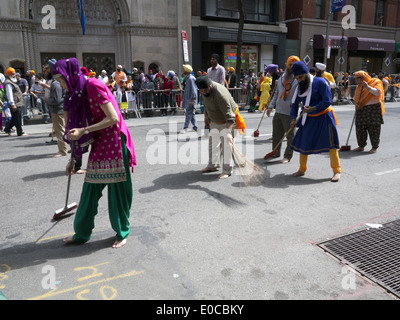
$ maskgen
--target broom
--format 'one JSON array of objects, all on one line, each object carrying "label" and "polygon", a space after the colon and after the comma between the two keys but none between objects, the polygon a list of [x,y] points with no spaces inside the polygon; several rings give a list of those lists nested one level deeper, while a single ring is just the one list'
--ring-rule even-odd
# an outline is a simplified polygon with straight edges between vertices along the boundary
[{"label": "broom", "polygon": [[68,204],[69,193],[70,187],[71,177],[74,164],[74,147],[75,141],[72,141],[71,152],[71,156],[69,169],[68,182],[67,186],[66,203],[64,207],[58,210],[56,210],[54,214],[52,219],[54,220],[58,220],[62,218],[62,216],[78,207],[77,203],[75,202]]},{"label": "broom", "polygon": [[[351,146],[348,145],[350,136],[351,134],[354,123],[355,122],[356,112],[355,112],[350,130],[347,140],[346,145],[341,147],[339,151],[349,151],[351,150]],[[361,100],[361,96],[363,89],[363,87],[362,87],[360,95],[359,101]]]},{"label": "broom", "polygon": [[341,147],[339,151],[350,151],[352,146],[348,145],[350,136],[352,131],[353,126],[355,121],[356,114],[355,112],[353,119],[349,134],[347,140],[346,145]]},{"label": "broom", "polygon": [[[255,137],[259,137],[259,129],[260,127],[266,112],[268,106],[267,105],[264,107],[264,111],[262,117],[258,126],[257,130],[255,130],[252,136]],[[276,80],[274,89],[270,97],[271,97],[271,101],[272,99],[272,98],[275,92],[277,86],[277,82],[279,81]]]},{"label": "broom", "polygon": [[241,177],[246,185],[257,183],[259,184],[263,180],[265,171],[257,165],[252,161],[245,156],[241,151],[239,151],[233,143],[231,143],[232,153],[233,158],[235,166],[238,168]]},{"label": "broom", "polygon": [[[275,147],[272,152],[269,153],[264,156],[264,160],[268,160],[270,158],[274,156],[278,153],[278,150],[277,150],[283,141],[287,136],[294,128],[294,127],[288,130],[283,137]],[[304,113],[303,111],[297,119],[296,118],[296,123],[301,119]]]}]

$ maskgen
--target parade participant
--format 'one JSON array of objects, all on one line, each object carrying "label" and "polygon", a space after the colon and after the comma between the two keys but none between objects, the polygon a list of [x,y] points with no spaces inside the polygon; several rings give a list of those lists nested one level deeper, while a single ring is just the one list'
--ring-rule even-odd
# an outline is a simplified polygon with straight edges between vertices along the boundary
[{"label": "parade participant", "polygon": [[185,64],[183,66],[185,77],[184,81],[185,83],[185,89],[183,93],[182,102],[182,106],[185,110],[185,121],[183,129],[180,133],[184,134],[190,123],[192,123],[194,131],[197,131],[198,127],[195,115],[196,113],[196,108],[198,99],[197,92],[197,88],[195,84],[195,77],[191,74],[193,70],[190,65]]},{"label": "parade participant", "polygon": [[[132,200],[132,184],[130,172],[130,168],[136,165],[135,151],[129,131],[120,113],[117,102],[107,87],[100,80],[93,78],[87,78],[81,73],[78,60],[74,58],[57,61],[52,70],[53,76],[70,95],[64,106],[67,115],[65,139],[69,142],[74,141],[74,154],[81,158],[83,153],[88,152],[88,146],[91,145],[86,174],[79,204],[75,217],[74,224],[75,236],[63,239],[67,243],[84,243],[90,239],[99,202],[104,188],[108,186],[108,208],[111,225],[116,233],[116,240],[113,245],[113,249],[124,246],[129,232],[129,217]],[[68,163],[66,171],[67,175],[71,174]]]},{"label": "parade participant", "polygon": [[[293,65],[293,74],[298,82],[298,86],[292,100],[291,115],[291,127],[294,128],[297,124],[298,128],[291,146],[294,150],[300,153],[300,168],[293,176],[298,177],[304,175],[307,169],[307,163],[308,155],[329,152],[332,170],[334,174],[331,180],[333,182],[339,182],[341,170],[338,151],[339,147],[339,141],[336,126],[336,118],[331,107],[332,101],[331,90],[325,80],[318,77],[314,77],[308,73],[308,68],[301,60]],[[302,118],[296,123],[300,103],[303,103],[302,114]]]},{"label": "parade participant", "polygon": [[15,126],[18,136],[28,136],[24,132],[22,128],[22,113],[23,99],[23,95],[17,83],[18,81],[16,77],[15,69],[10,67],[6,71],[6,75],[4,85],[6,95],[5,96],[7,101],[8,107],[11,111],[11,119],[4,129],[4,132],[11,136],[11,129]]},{"label": "parade participant", "polygon": [[376,153],[379,146],[380,140],[381,126],[384,122],[383,117],[385,113],[384,102],[384,88],[381,80],[377,78],[372,78],[364,71],[355,72],[355,75],[357,86],[354,97],[354,101],[356,108],[356,117],[355,122],[358,147],[353,151],[363,151],[367,143],[368,134],[369,135],[372,147],[369,153]]},{"label": "parade participant", "polygon": [[203,97],[204,107],[204,117],[205,125],[210,128],[209,149],[209,164],[200,172],[205,173],[218,171],[221,154],[223,157],[223,173],[219,175],[219,179],[225,179],[231,176],[233,168],[232,150],[229,144],[233,143],[233,131],[235,122],[237,130],[242,130],[245,128],[243,120],[238,113],[238,107],[229,91],[224,85],[211,81],[207,75],[196,78],[196,84]]},{"label": "parade participant", "polygon": [[325,65],[321,63],[316,63],[316,76],[325,79],[328,83],[331,89],[335,88],[336,86],[335,80],[332,74],[326,71],[326,65]]},{"label": "parade participant", "polygon": [[124,87],[127,80],[127,76],[126,75],[123,71],[123,69],[122,65],[118,65],[117,68],[117,70],[113,73],[111,77],[115,80],[117,86],[116,95],[116,99],[119,106],[122,102],[122,95],[123,97],[122,87]]},{"label": "parade participant", "polygon": [[[294,63],[301,60],[297,58],[288,60],[286,65],[286,69],[283,75],[278,79],[275,91],[267,110],[267,116],[270,117],[272,110],[276,109],[272,124],[273,124],[273,135],[272,133],[273,142],[272,147],[274,149],[290,128],[291,117],[290,116],[292,99],[298,85],[297,81],[294,77],[292,68]],[[284,158],[279,162],[284,163],[288,163],[291,159],[293,155],[293,150],[290,146],[294,137],[294,131],[292,130],[287,136],[287,146],[284,153]],[[276,158],[280,157],[280,152],[281,146],[279,146],[277,150],[277,154],[273,156]]]},{"label": "parade participant", "polygon": [[259,107],[259,111],[263,111],[267,104],[270,99],[271,82],[271,78],[267,75],[262,82],[259,89],[261,94],[260,93]]}]

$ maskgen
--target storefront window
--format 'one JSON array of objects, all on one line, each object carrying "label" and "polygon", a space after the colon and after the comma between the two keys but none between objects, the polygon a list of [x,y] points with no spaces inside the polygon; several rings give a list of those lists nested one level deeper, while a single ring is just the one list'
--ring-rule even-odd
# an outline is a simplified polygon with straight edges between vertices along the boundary
[{"label": "storefront window", "polygon": [[[254,72],[254,73],[258,73],[259,69],[259,65],[258,63],[259,57],[259,53],[258,46],[244,45],[242,48],[242,63],[241,67],[246,73],[250,70]],[[237,53],[237,45],[224,45],[224,68],[231,67],[236,69]]]}]

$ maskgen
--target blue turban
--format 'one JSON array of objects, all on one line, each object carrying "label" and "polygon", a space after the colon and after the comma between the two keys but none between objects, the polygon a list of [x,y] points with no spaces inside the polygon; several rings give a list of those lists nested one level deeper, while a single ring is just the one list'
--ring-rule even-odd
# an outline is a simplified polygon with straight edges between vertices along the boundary
[{"label": "blue turban", "polygon": [[308,68],[304,62],[300,61],[299,61],[295,63],[294,63],[292,68],[294,76],[296,76],[304,74],[308,74],[309,71]]},{"label": "blue turban", "polygon": [[278,67],[279,69],[278,65],[272,64],[268,65],[265,69],[265,71],[270,73],[271,74],[276,73],[274,72],[278,71]]}]

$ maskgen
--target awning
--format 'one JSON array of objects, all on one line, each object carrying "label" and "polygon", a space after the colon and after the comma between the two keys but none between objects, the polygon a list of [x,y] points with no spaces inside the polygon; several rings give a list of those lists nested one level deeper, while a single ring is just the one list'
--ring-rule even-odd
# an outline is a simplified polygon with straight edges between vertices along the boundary
[{"label": "awning", "polygon": [[[319,34],[321,35],[314,35],[313,40],[313,47],[316,49],[324,49],[325,47],[325,43],[326,35],[325,35]],[[329,38],[331,41],[331,48],[334,49],[339,49],[341,48],[341,44],[342,36],[336,36],[330,35]],[[344,36],[343,41],[343,49],[347,49],[348,43],[348,38]]]},{"label": "awning", "polygon": [[[237,42],[238,33],[237,29],[233,29],[214,27],[200,27],[201,33],[201,41],[209,41],[232,42]],[[265,44],[280,45],[280,34],[276,33],[266,32],[262,32],[250,30],[244,30],[242,35],[244,44],[245,43]]]},{"label": "awning", "polygon": [[396,40],[378,39],[368,38],[350,37],[348,40],[348,50],[374,51],[379,51],[394,52],[396,48]]}]

